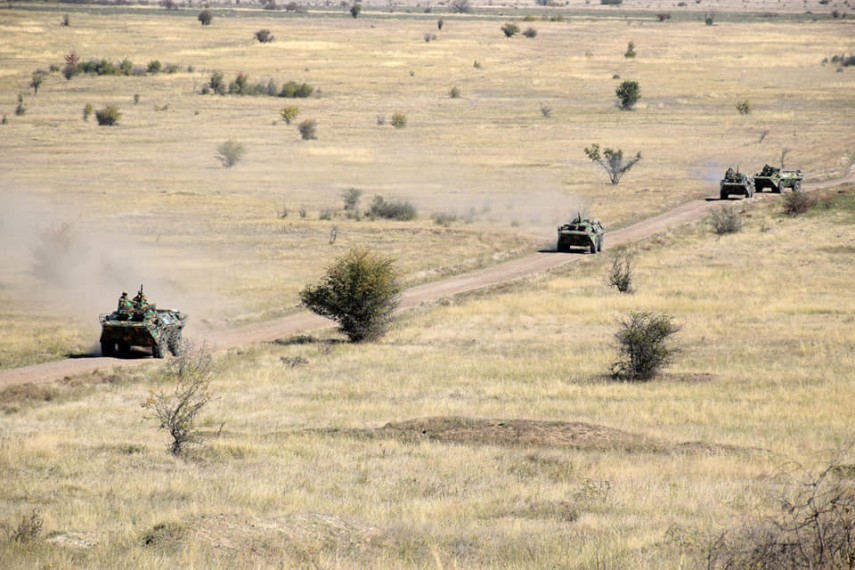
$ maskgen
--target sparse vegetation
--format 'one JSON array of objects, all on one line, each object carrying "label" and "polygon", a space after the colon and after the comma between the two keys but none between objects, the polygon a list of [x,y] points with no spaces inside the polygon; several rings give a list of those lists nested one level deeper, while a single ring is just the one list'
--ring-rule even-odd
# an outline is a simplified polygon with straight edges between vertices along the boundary
[{"label": "sparse vegetation", "polygon": [[537,31],[534,27],[530,27],[525,30],[522,33],[523,36],[529,39],[534,39],[537,35]]},{"label": "sparse vegetation", "polygon": [[246,151],[245,146],[241,143],[232,139],[229,139],[217,146],[215,156],[222,166],[228,169],[232,168],[241,161]]},{"label": "sparse vegetation", "polygon": [[751,111],[751,105],[748,99],[743,99],[737,103],[736,107],[739,113],[743,115],[748,115]]},{"label": "sparse vegetation", "polygon": [[108,105],[105,107],[95,111],[95,116],[99,126],[113,126],[118,125],[119,121],[121,118],[122,114],[116,105]]},{"label": "sparse vegetation", "polygon": [[469,0],[451,0],[450,7],[453,13],[466,14],[472,13],[473,9]]},{"label": "sparse vegetation", "polygon": [[27,109],[26,105],[24,103],[23,95],[18,93],[17,100],[17,105],[15,111],[15,116],[22,116],[26,113]]},{"label": "sparse vegetation", "polygon": [[291,105],[283,107],[280,111],[280,116],[287,125],[291,125],[298,115],[299,111],[298,107]]},{"label": "sparse vegetation", "polygon": [[615,90],[617,98],[618,96],[620,108],[624,110],[631,110],[635,105],[641,96],[640,85],[635,81],[631,81],[627,80],[622,82]]},{"label": "sparse vegetation", "polygon": [[449,91],[448,96],[453,99],[459,98],[461,94],[461,90],[457,86],[453,86]]},{"label": "sparse vegetation", "polygon": [[397,275],[393,260],[364,248],[354,248],[330,265],[320,283],[308,286],[301,291],[300,298],[304,306],[319,315],[335,320],[339,325],[339,330],[353,342],[360,342],[376,340],[384,335],[391,320],[393,312],[399,301],[400,288],[397,283]]},{"label": "sparse vegetation", "polygon": [[628,254],[621,257],[615,257],[613,260],[608,280],[608,284],[612,287],[616,288],[619,292],[628,294],[634,292],[634,288],[633,281],[634,277],[632,265],[632,258]]},{"label": "sparse vegetation", "polygon": [[167,362],[162,381],[168,386],[163,390],[153,391],[143,405],[153,419],[159,423],[159,429],[167,432],[171,439],[169,446],[170,453],[176,456],[181,454],[188,445],[201,443],[197,420],[198,416],[213,398],[210,389],[213,372],[211,357],[204,348],[198,349],[187,347],[180,355]]},{"label": "sparse vegetation", "polygon": [[350,215],[358,215],[359,209],[359,202],[363,193],[362,190],[355,188],[350,188],[343,192],[342,197],[344,204],[344,210]]},{"label": "sparse vegetation", "polygon": [[540,102],[539,106],[541,114],[543,118],[547,119],[551,118],[552,112],[552,107],[548,105],[541,103]]},{"label": "sparse vegetation", "polygon": [[302,140],[317,140],[317,122],[312,119],[308,119],[301,122],[298,126],[298,130],[300,133]]},{"label": "sparse vegetation", "polygon": [[213,13],[208,9],[204,9],[198,14],[197,18],[201,25],[206,26],[210,25],[213,20]]},{"label": "sparse vegetation", "polygon": [[629,316],[620,322],[615,338],[618,344],[619,359],[613,364],[612,373],[614,378],[625,381],[649,381],[656,377],[661,370],[671,362],[676,352],[670,345],[670,339],[679,329],[670,315],[648,312],[632,312]]},{"label": "sparse vegetation", "polygon": [[11,542],[23,545],[35,542],[41,538],[44,526],[44,521],[40,511],[37,509],[33,509],[30,514],[23,515],[16,527],[9,532],[9,539]]},{"label": "sparse vegetation", "polygon": [[48,73],[38,70],[32,73],[31,79],[30,86],[33,90],[33,94],[37,96],[38,91]]},{"label": "sparse vegetation", "polygon": [[402,221],[411,221],[417,218],[417,210],[410,202],[397,200],[387,201],[382,196],[375,196],[367,212],[368,216],[373,219],[378,218]]},{"label": "sparse vegetation", "polygon": [[726,206],[712,210],[708,217],[707,221],[717,235],[724,235],[739,232],[742,228],[743,223],[742,212],[734,206]]},{"label": "sparse vegetation", "polygon": [[362,10],[362,5],[359,3],[354,3],[349,10],[351,15],[354,19],[358,18]]},{"label": "sparse vegetation", "polygon": [[273,42],[275,38],[272,33],[269,29],[263,29],[256,31],[254,35],[256,39],[259,43],[269,43]]},{"label": "sparse vegetation", "polygon": [[399,129],[403,128],[407,125],[407,120],[406,116],[402,113],[397,112],[392,114],[390,121],[390,123],[394,128]]},{"label": "sparse vegetation", "polygon": [[634,58],[636,57],[635,44],[633,41],[629,41],[631,42],[628,42],[627,48],[624,54],[625,59],[626,58]]},{"label": "sparse vegetation", "polygon": [[635,157],[625,161],[623,155],[623,151],[620,149],[605,148],[601,153],[599,144],[595,143],[590,147],[586,147],[584,151],[587,157],[593,162],[600,165],[608,174],[612,185],[618,185],[622,176],[634,167],[642,158],[641,152],[638,152]]},{"label": "sparse vegetation", "polygon": [[84,107],[82,114],[83,116],[83,120],[88,123],[89,118],[92,114],[94,110],[94,108],[92,104],[91,103],[87,103]]},{"label": "sparse vegetation", "polygon": [[520,32],[519,26],[515,23],[511,22],[507,22],[501,27],[501,31],[502,31],[506,38],[511,38]]},{"label": "sparse vegetation", "polygon": [[806,213],[817,205],[818,201],[815,195],[801,192],[793,192],[783,196],[783,210],[786,215],[793,217],[799,216]]}]

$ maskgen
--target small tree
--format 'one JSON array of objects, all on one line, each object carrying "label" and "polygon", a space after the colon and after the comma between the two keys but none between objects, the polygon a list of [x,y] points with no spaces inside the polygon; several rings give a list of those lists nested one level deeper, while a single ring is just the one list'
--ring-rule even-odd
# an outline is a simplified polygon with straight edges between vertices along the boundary
[{"label": "small tree", "polygon": [[94,108],[92,104],[91,103],[87,103],[84,107],[83,112],[83,120],[87,122],[89,118],[92,114],[94,110]]},{"label": "small tree", "polygon": [[199,434],[196,425],[197,417],[204,407],[213,399],[209,389],[212,375],[212,361],[205,349],[195,350],[190,348],[182,351],[181,355],[168,362],[163,373],[163,380],[175,386],[169,391],[152,392],[143,406],[159,424],[159,429],[169,432],[172,441],[169,448],[172,455],[180,455],[187,445],[199,442]]},{"label": "small tree", "polygon": [[503,25],[501,29],[504,34],[506,38],[510,38],[519,33],[520,29],[518,25],[512,22],[508,22]]},{"label": "small tree", "polygon": [[116,106],[110,105],[95,111],[95,116],[99,126],[114,126],[118,124],[122,114]]},{"label": "small tree", "polygon": [[15,111],[15,116],[22,116],[26,113],[27,109],[24,103],[23,95],[18,93],[17,100],[17,105]]},{"label": "small tree", "polygon": [[704,21],[707,26],[712,26],[714,25],[715,17],[714,13],[708,13],[705,17]]},{"label": "small tree", "polygon": [[68,80],[69,80],[79,73],[80,56],[73,50],[64,56],[64,58],[66,63],[62,71],[63,76]]},{"label": "small tree", "polygon": [[437,21],[437,27],[438,31],[442,31],[444,24],[444,20],[441,16]]},{"label": "small tree", "polygon": [[245,148],[243,144],[234,140],[230,139],[218,145],[215,156],[225,168],[231,168],[241,160],[245,152]]},{"label": "small tree", "polygon": [[634,42],[630,41],[629,43],[628,41],[627,49],[624,55],[625,58],[634,58],[636,57],[635,46]]},{"label": "small tree", "polygon": [[333,263],[327,270],[325,275],[318,284],[306,286],[300,293],[301,303],[315,314],[335,320],[339,325],[339,330],[353,342],[376,340],[385,334],[399,300],[400,290],[392,259],[376,254],[365,248],[354,248]]},{"label": "small tree", "polygon": [[543,103],[540,103],[540,111],[543,117],[547,119],[551,118],[552,111],[552,107]]},{"label": "small tree", "polygon": [[206,9],[199,13],[197,18],[201,25],[206,26],[210,25],[213,20],[213,15],[211,11]]},{"label": "small tree", "polygon": [[268,43],[273,42],[275,38],[269,29],[262,29],[255,32],[255,37],[258,42],[263,43]]},{"label": "small tree", "polygon": [[355,188],[350,188],[342,193],[342,197],[344,204],[344,210],[349,214],[357,214],[359,201],[363,193],[362,190]]},{"label": "small tree", "polygon": [[298,116],[299,112],[298,107],[293,105],[283,107],[280,111],[280,115],[283,120],[287,125],[291,125],[294,119]]},{"label": "small tree", "polygon": [[38,95],[38,91],[46,76],[46,72],[40,70],[39,71],[33,72],[30,84],[34,91],[34,95]]},{"label": "small tree", "polygon": [[637,81],[624,81],[615,89],[616,96],[618,97],[621,109],[630,111],[641,97],[640,87]]},{"label": "small tree", "polygon": [[617,379],[628,381],[645,381],[653,379],[661,369],[671,362],[676,351],[668,345],[671,336],[680,330],[678,326],[674,324],[671,316],[649,312],[634,312],[620,323],[620,329],[615,335],[618,345],[619,358],[612,366],[613,376]]},{"label": "small tree", "polygon": [[617,185],[623,175],[631,169],[642,157],[640,152],[634,157],[625,162],[623,157],[623,153],[621,149],[615,150],[607,147],[601,154],[599,144],[595,143],[590,147],[584,149],[585,153],[590,160],[600,165],[609,174],[610,180],[613,185]]},{"label": "small tree", "polygon": [[351,16],[355,19],[360,15],[362,8],[361,4],[357,3],[355,3],[350,7],[350,12]]},{"label": "small tree", "polygon": [[317,124],[315,120],[308,119],[303,121],[299,124],[298,129],[300,133],[303,140],[316,140],[317,138],[316,129],[317,131]]},{"label": "small tree", "polygon": [[626,255],[622,260],[617,257],[613,260],[612,266],[608,281],[609,285],[616,288],[620,293],[633,293],[634,289],[632,284],[633,278],[632,261],[630,256]]},{"label": "small tree", "polygon": [[745,99],[737,103],[736,107],[739,113],[745,115],[751,113],[751,105],[749,99]]},{"label": "small tree", "polygon": [[537,31],[534,27],[530,27],[523,31],[522,34],[523,36],[529,39],[534,39],[537,35]]}]

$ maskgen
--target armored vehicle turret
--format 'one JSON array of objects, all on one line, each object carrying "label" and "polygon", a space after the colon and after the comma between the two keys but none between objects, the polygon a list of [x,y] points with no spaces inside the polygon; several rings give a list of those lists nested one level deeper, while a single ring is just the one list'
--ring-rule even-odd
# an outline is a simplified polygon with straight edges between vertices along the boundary
[{"label": "armored vehicle turret", "polygon": [[187,317],[183,312],[170,309],[159,309],[145,297],[141,286],[138,294],[131,301],[124,292],[119,299],[118,308],[111,313],[99,315],[102,330],[100,340],[102,356],[129,356],[132,346],[150,347],[154,358],[163,358],[167,350],[177,357],[180,353],[182,333]]},{"label": "armored vehicle turret", "polygon": [[741,195],[747,198],[753,197],[755,188],[753,179],[747,175],[729,167],[720,183],[720,199],[727,200],[731,194]]},{"label": "armored vehicle turret", "polygon": [[598,220],[583,218],[580,213],[570,223],[559,226],[557,231],[558,235],[556,249],[560,252],[568,252],[572,248],[582,248],[586,249],[592,253],[596,253],[602,250],[603,245],[604,227]]},{"label": "armored vehicle turret", "polygon": [[774,193],[782,193],[785,188],[791,188],[795,192],[799,192],[801,188],[801,184],[804,178],[801,170],[783,170],[766,164],[760,172],[754,175],[755,188],[757,192],[761,192],[767,188],[771,189]]}]

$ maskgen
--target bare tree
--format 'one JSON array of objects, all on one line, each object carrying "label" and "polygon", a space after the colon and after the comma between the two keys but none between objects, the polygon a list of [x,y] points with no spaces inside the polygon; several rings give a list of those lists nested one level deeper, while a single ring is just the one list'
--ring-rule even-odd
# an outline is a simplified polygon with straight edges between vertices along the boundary
[{"label": "bare tree", "polygon": [[613,185],[617,185],[623,175],[631,169],[635,164],[641,160],[642,156],[639,151],[634,158],[624,161],[623,152],[620,148],[616,150],[609,148],[604,149],[601,153],[599,144],[594,143],[589,147],[585,148],[585,153],[590,160],[600,165],[609,174],[610,180]]}]

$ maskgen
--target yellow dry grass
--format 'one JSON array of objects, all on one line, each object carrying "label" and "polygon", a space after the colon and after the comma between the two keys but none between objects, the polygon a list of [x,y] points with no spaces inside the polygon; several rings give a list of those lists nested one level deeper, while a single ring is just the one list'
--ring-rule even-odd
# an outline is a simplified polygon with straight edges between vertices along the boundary
[{"label": "yellow dry grass", "polygon": [[[250,347],[218,357],[213,389],[218,398],[203,414],[206,443],[180,460],[168,456],[165,439],[139,405],[160,387],[156,363],[135,373],[109,371],[47,388],[20,387],[3,393],[0,432],[0,522],[5,530],[38,508],[46,533],[31,544],[0,543],[3,568],[61,567],[584,568],[685,568],[713,533],[770,508],[768,478],[792,460],[813,468],[850,451],[855,435],[849,416],[855,354],[851,215],[840,211],[794,219],[778,216],[776,196],[756,200],[743,233],[717,238],[701,225],[649,240],[635,248],[638,294],[623,297],[603,285],[611,258],[592,256],[561,272],[407,314],[378,345],[350,346],[320,336],[315,343]],[[693,197],[715,194],[716,181],[728,164],[754,170],[789,149],[788,162],[821,179],[843,173],[853,154],[851,74],[819,65],[823,58],[852,48],[849,22],[749,22],[715,26],[598,19],[540,23],[536,40],[502,39],[498,19],[450,18],[436,41],[422,41],[434,18],[268,18],[246,12],[202,29],[193,18],[158,13],[73,13],[71,28],[58,28],[59,12],[3,10],[0,57],[11,66],[0,77],[9,123],[0,127],[0,198],[4,198],[4,225],[34,238],[3,243],[0,365],[54,358],[93,342],[94,313],[111,309],[115,287],[133,288],[140,279],[160,304],[176,304],[211,325],[280,315],[296,306],[296,292],[348,245],[364,243],[398,259],[408,284],[492,262],[552,239],[554,221],[583,206],[614,228]],[[583,422],[671,445],[620,451],[540,445],[449,444],[429,439],[385,437],[377,427],[424,417]],[[661,379],[647,384],[616,384],[607,379],[616,320],[631,310],[666,310],[680,323],[680,357]],[[214,70],[310,82],[322,95],[297,102],[302,117],[319,121],[319,141],[301,143],[294,128],[274,123],[283,99],[204,97],[194,93]],[[196,72],[157,77],[48,79],[20,118],[12,111],[33,70],[58,62],[71,47],[87,57],[194,64]],[[423,218],[412,224],[317,219],[349,187],[416,202]],[[71,299],[30,273],[41,230],[71,221],[83,273],[72,264]],[[581,149],[594,141],[644,153],[645,159],[615,188],[585,159]],[[613,108],[614,74],[641,82],[643,98],[635,113]],[[111,130],[81,121],[85,103],[119,105],[125,117]],[[228,172],[213,160],[214,147],[228,137],[247,145],[246,159]],[[430,211],[473,211],[474,222],[441,229],[426,218]],[[406,113],[406,129],[377,126],[376,116]],[[270,27],[278,41],[258,46],[251,33]],[[743,97],[755,106],[749,118],[734,109]],[[621,56],[631,39],[640,55],[631,62]],[[549,121],[538,112],[541,101],[554,109]],[[340,227],[336,244],[327,244],[332,224]],[[36,310],[22,290],[40,293]],[[456,84],[463,97],[446,97]]]}]

